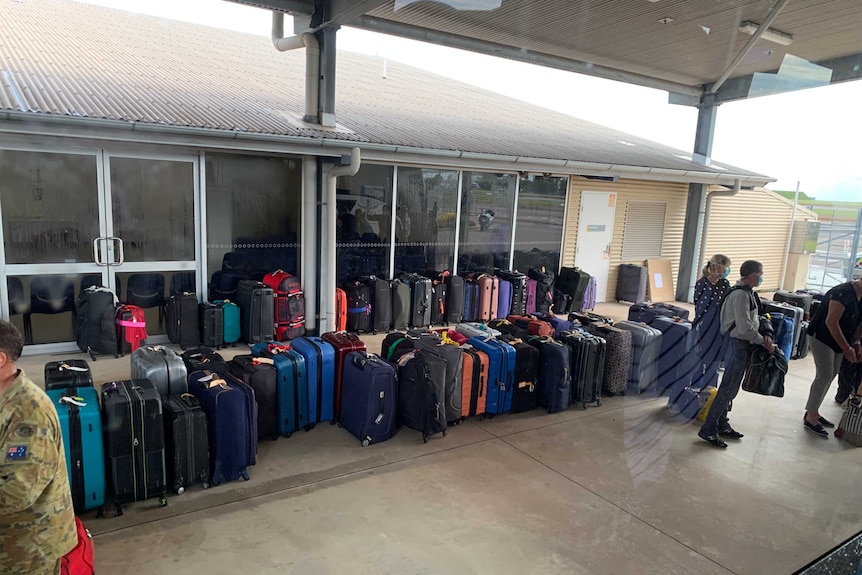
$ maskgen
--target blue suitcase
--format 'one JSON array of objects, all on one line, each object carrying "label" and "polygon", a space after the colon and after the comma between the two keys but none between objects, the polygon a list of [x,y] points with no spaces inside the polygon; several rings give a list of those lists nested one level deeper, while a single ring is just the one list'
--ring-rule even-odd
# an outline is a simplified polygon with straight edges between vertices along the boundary
[{"label": "blue suitcase", "polygon": [[309,426],[325,421],[335,422],[334,398],[335,388],[335,349],[331,344],[319,337],[306,336],[291,340],[291,347],[305,358],[308,384],[308,410]]},{"label": "blue suitcase", "polygon": [[308,381],[306,365],[306,361],[303,355],[288,346],[275,342],[262,342],[252,346],[252,354],[263,359],[270,359],[275,368],[277,375],[277,404],[279,431],[286,437],[290,437],[293,432],[305,428],[309,425],[308,412]]},{"label": "blue suitcase", "polygon": [[106,480],[102,427],[98,395],[98,391],[92,387],[73,388],[49,390],[47,393],[53,402],[58,414],[64,442],[65,453],[74,509],[79,514],[86,510],[102,507],[105,502]]},{"label": "blue suitcase", "polygon": [[467,280],[465,283],[464,295],[465,299],[463,314],[463,322],[473,322],[478,321],[478,310],[479,288],[478,284],[471,280]]},{"label": "blue suitcase", "polygon": [[189,392],[197,397],[207,418],[209,437],[211,465],[210,484],[214,486],[241,478],[248,481],[249,447],[252,440],[256,441],[257,436],[249,417],[248,399],[243,384],[227,373],[220,375],[211,371],[203,370],[194,372],[189,375]]},{"label": "blue suitcase", "polygon": [[557,339],[559,339],[559,334],[573,329],[573,323],[566,319],[560,318],[552,314],[549,314],[545,316],[536,316],[550,323],[554,330],[554,333],[557,334]]},{"label": "blue suitcase", "polygon": [[340,416],[340,425],[360,440],[363,446],[386,441],[394,434],[397,415],[397,400],[398,392],[395,366],[376,355],[364,352],[352,351],[345,356],[343,368],[344,379],[342,390],[342,412]]},{"label": "blue suitcase", "polygon": [[692,323],[676,318],[657,316],[648,324],[662,332],[661,343],[657,363],[658,367],[656,389],[659,395],[670,389],[673,396],[678,396],[684,387],[688,386],[694,373],[696,373],[699,362],[697,354],[691,353],[690,336]]},{"label": "blue suitcase", "polygon": [[515,349],[507,343],[492,339],[486,340],[480,337],[473,337],[468,339],[468,343],[477,349],[486,353],[489,359],[489,365],[486,404],[486,413],[492,415],[510,412],[512,408],[512,403],[515,379]]},{"label": "blue suitcase", "polygon": [[770,312],[769,315],[774,331],[774,340],[776,347],[782,350],[786,358],[792,357],[794,332],[795,327],[793,318],[788,317],[781,313],[774,312]]}]

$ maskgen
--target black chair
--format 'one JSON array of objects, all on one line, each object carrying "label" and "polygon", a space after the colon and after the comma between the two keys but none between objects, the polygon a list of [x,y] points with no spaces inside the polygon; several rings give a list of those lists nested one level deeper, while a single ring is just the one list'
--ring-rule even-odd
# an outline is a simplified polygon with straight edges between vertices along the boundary
[{"label": "black chair", "polygon": [[130,274],[127,281],[126,303],[146,309],[156,307],[158,308],[160,326],[164,325],[165,303],[165,281],[163,275],[155,273]]},{"label": "black chair", "polygon": [[30,283],[30,309],[24,315],[25,340],[27,344],[33,344],[33,339],[31,315],[35,313],[50,315],[71,312],[72,328],[75,329],[75,293],[73,281],[64,276],[39,276],[32,279]]},{"label": "black chair", "polygon": [[172,295],[176,294],[191,293],[196,293],[195,278],[195,272],[176,272],[171,276],[170,293]]},{"label": "black chair", "polygon": [[7,289],[9,305],[9,311],[10,315],[23,314],[29,312],[29,302],[25,295],[23,284],[19,278],[10,276],[7,280]]}]

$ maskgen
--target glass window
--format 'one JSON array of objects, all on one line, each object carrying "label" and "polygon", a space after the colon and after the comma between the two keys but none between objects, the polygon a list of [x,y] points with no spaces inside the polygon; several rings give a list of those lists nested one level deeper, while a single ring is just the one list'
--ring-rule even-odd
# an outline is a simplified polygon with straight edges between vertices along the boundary
[{"label": "glass window", "polygon": [[547,177],[531,175],[520,179],[513,268],[526,274],[529,269],[543,266],[555,272],[559,269],[568,179],[564,177]]},{"label": "glass window", "polygon": [[494,268],[510,269],[509,263],[516,178],[516,174],[502,174],[471,172],[464,172],[461,205],[459,256],[458,273],[470,271],[493,273]]},{"label": "glass window", "polygon": [[337,202],[338,218],[336,230],[337,276],[339,285],[352,278],[374,275],[384,278],[389,278],[389,256],[390,250],[393,173],[393,166],[363,164],[356,175],[339,177],[337,181]]},{"label": "glass window", "polygon": [[425,269],[440,271],[453,269],[454,260],[455,228],[459,171],[424,168],[399,168],[396,228],[395,261],[396,272],[417,272]]},{"label": "glass window", "polygon": [[211,284],[210,298],[215,299],[228,295],[236,277],[260,279],[267,273],[280,269],[299,276],[298,259],[302,175],[300,160],[296,158],[222,154],[206,154],[207,209],[207,245],[206,256],[211,283],[213,274],[220,271],[231,272],[233,279],[219,276],[221,294],[214,294]]},{"label": "glass window", "polygon": [[69,154],[0,150],[0,207],[2,207],[4,244],[7,264],[64,263],[93,262],[92,240],[99,236],[99,215],[97,165],[95,156]]}]

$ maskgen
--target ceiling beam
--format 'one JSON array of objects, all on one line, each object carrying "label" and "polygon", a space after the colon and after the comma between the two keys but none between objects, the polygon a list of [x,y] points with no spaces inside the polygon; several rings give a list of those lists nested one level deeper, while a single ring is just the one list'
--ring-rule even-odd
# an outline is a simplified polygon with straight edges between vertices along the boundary
[{"label": "ceiling beam", "polygon": [[352,23],[356,18],[369,12],[388,2],[388,0],[363,0],[359,1],[341,0],[330,0],[329,14],[331,15],[329,19],[323,22],[311,31],[314,32],[326,27],[336,27]]}]

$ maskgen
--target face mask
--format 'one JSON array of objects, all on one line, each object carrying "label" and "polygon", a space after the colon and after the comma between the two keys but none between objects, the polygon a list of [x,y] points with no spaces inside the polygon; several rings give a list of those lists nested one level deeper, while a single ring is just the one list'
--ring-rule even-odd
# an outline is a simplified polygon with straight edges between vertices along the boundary
[{"label": "face mask", "polygon": [[722,275],[722,278],[726,278],[730,275],[731,269],[728,267],[727,269],[726,267]]},{"label": "face mask", "polygon": [[758,285],[758,287],[762,285],[763,281],[763,277],[762,275],[758,277],[757,287]]}]

